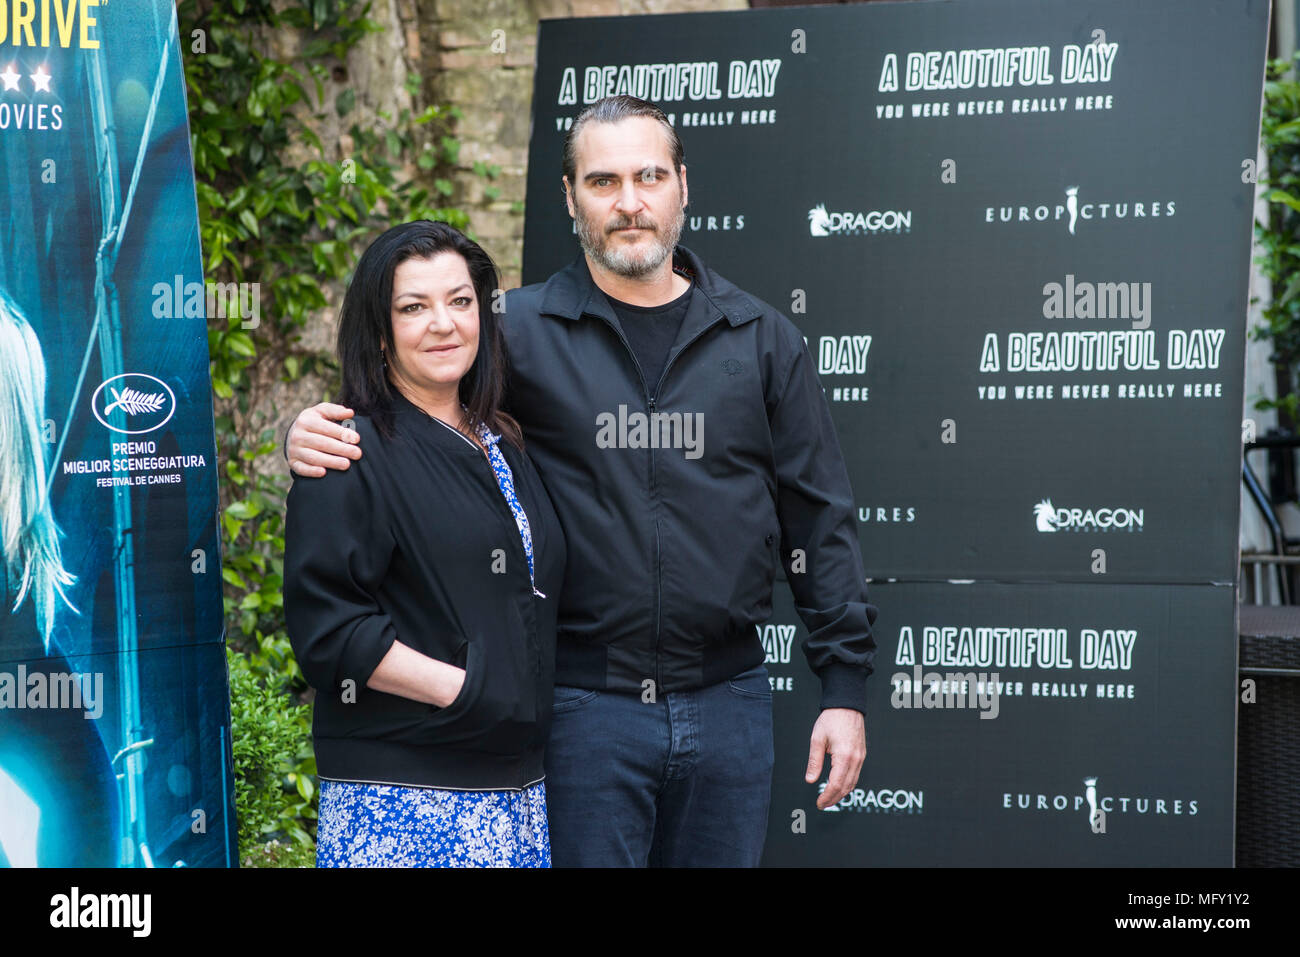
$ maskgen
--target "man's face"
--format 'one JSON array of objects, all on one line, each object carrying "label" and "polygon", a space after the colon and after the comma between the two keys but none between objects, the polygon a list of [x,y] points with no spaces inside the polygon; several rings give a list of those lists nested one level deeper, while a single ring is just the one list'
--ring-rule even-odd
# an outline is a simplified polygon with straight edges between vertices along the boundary
[{"label": "man's face", "polygon": [[667,134],[657,121],[649,117],[635,116],[615,123],[589,123],[579,134],[576,145],[576,184],[565,179],[567,203],[584,252],[595,262],[611,272],[629,278],[640,278],[655,272],[672,254],[683,228],[687,191],[684,166],[674,175]]}]

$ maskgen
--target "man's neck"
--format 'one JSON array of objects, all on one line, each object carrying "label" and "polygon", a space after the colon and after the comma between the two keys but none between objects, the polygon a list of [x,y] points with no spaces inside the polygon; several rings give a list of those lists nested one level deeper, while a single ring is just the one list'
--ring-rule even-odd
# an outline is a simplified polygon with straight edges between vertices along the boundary
[{"label": "man's neck", "polygon": [[651,307],[666,304],[683,295],[690,286],[690,282],[673,271],[671,258],[667,259],[658,270],[650,276],[634,279],[614,273],[593,262],[587,255],[586,262],[594,282],[606,295],[618,301],[638,306]]}]

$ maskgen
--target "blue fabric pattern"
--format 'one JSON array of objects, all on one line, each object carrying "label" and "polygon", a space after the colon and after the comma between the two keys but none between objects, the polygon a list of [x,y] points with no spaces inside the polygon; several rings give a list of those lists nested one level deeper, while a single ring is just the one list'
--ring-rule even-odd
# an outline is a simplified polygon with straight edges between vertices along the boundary
[{"label": "blue fabric pattern", "polygon": [[323,868],[352,867],[551,867],[544,781],[517,791],[462,791],[321,780],[317,840],[317,866]]},{"label": "blue fabric pattern", "polygon": [[[498,484],[514,516],[521,536],[529,567],[530,581],[533,580],[534,562],[534,553],[530,527],[526,513],[518,499],[514,486],[512,470],[497,445],[502,436],[492,433],[484,424],[480,424],[477,433],[486,450]],[[533,588],[534,595],[545,598],[544,594],[537,590],[534,581]]]}]

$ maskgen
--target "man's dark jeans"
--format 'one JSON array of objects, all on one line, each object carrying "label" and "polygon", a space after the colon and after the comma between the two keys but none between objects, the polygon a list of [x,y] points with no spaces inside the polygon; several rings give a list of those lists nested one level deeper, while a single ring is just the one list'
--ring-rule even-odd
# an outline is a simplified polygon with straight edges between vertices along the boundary
[{"label": "man's dark jeans", "polygon": [[651,703],[638,694],[555,686],[552,731],[546,754],[546,789],[553,866],[757,866],[761,855],[767,825],[773,760],[772,697],[766,669],[762,664],[735,677],[704,689],[660,695]]}]

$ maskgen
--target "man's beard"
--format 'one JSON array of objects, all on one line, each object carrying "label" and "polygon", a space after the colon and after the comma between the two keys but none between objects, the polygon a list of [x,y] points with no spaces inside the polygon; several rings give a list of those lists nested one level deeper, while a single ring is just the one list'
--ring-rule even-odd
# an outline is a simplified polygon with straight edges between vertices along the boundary
[{"label": "man's beard", "polygon": [[[676,213],[660,236],[657,230],[650,249],[640,258],[630,250],[623,248],[611,248],[612,240],[610,231],[599,226],[586,217],[580,203],[574,202],[576,229],[581,247],[590,258],[608,271],[627,278],[638,279],[653,273],[671,256],[678,242],[684,223],[684,211],[680,204],[681,190]],[[632,226],[652,230],[655,226],[650,219],[640,216],[633,218],[620,215],[611,225],[614,230]]]}]

